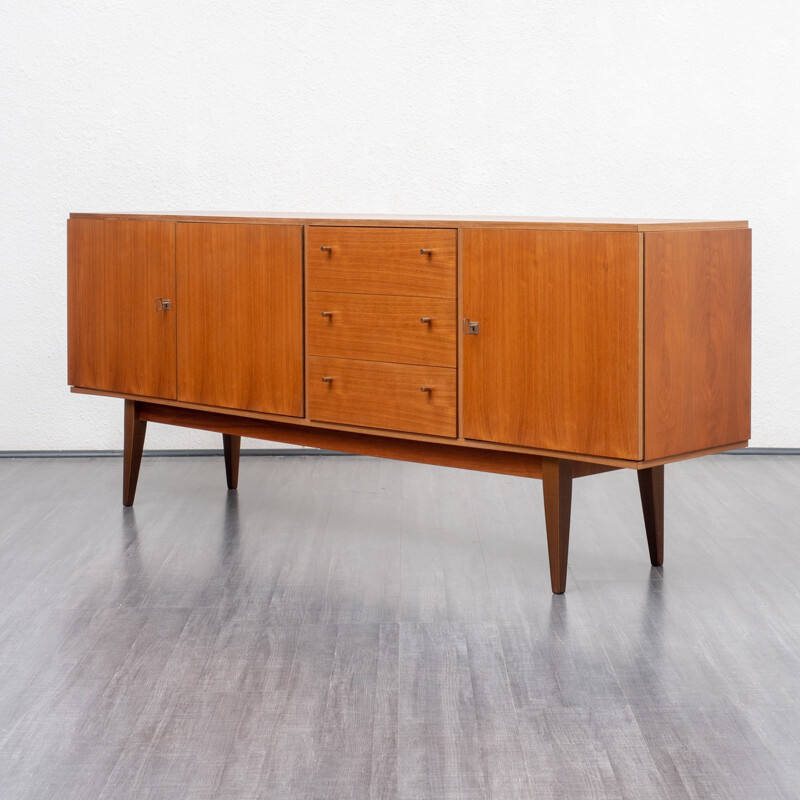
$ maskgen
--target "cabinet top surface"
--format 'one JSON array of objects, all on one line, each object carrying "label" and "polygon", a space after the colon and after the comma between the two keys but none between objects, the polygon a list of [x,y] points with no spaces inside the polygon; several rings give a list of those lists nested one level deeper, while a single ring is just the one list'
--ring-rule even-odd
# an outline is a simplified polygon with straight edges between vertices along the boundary
[{"label": "cabinet top surface", "polygon": [[452,217],[393,215],[322,214],[286,213],[223,212],[109,213],[78,213],[72,212],[69,218],[98,219],[132,219],[195,222],[229,222],[350,226],[439,227],[483,227],[570,230],[575,229],[636,232],[661,230],[747,228],[749,223],[744,220],[684,220],[585,218],[469,216]]}]

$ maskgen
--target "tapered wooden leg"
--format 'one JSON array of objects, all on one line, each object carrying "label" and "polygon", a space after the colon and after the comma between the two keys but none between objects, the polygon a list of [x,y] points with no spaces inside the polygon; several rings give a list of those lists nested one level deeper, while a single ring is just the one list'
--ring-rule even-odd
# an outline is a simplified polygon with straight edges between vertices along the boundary
[{"label": "tapered wooden leg", "polygon": [[544,457],[542,461],[542,470],[543,488],[552,591],[556,594],[564,593],[566,586],[572,489],[572,467],[571,462],[560,459]]},{"label": "tapered wooden leg", "polygon": [[228,434],[222,434],[227,484],[229,490],[237,489],[238,481],[240,454],[241,436]]},{"label": "tapered wooden leg", "polygon": [[134,501],[146,432],[147,423],[139,418],[137,405],[136,401],[126,399],[124,411],[124,443],[123,466],[123,506],[132,506]]},{"label": "tapered wooden leg", "polygon": [[664,465],[643,469],[637,472],[647,538],[651,563],[654,567],[663,565],[664,549]]}]

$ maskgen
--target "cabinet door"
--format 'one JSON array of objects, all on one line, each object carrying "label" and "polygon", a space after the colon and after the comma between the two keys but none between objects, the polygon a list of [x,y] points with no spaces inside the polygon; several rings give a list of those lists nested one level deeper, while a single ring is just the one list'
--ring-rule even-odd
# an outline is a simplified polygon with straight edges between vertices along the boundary
[{"label": "cabinet door", "polygon": [[468,438],[574,453],[631,459],[640,458],[640,397],[641,375],[640,321],[640,234],[634,233],[468,229],[463,231],[463,316],[478,322],[478,335],[463,335],[463,435]]},{"label": "cabinet door", "polygon": [[176,354],[174,310],[166,308],[162,300],[173,300],[175,287],[175,223],[132,220],[71,219],[68,223],[68,301],[69,383],[75,386],[129,394],[172,399],[176,397]]},{"label": "cabinet door", "polygon": [[294,416],[303,415],[303,346],[302,227],[254,224],[181,223],[177,224],[178,400],[209,405]]}]

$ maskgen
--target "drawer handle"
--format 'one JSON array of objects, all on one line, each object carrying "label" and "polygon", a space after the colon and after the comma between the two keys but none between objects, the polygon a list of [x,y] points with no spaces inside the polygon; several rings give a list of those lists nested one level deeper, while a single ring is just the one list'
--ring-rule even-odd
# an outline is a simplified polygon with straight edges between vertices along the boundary
[{"label": "drawer handle", "polygon": [[323,376],[321,380],[323,381],[321,382],[331,383],[333,380],[333,378],[329,376]]},{"label": "drawer handle", "polygon": [[332,246],[324,246],[324,245],[320,247],[320,251],[325,252],[332,252]]},{"label": "drawer handle", "polygon": [[431,249],[420,248],[419,253],[422,255],[427,255],[431,256],[433,254],[433,250]]},{"label": "drawer handle", "polygon": [[430,325],[432,322],[432,318],[430,317],[421,317],[420,319],[420,323]]},{"label": "drawer handle", "polygon": [[434,387],[428,386],[421,386],[420,389],[421,392],[432,392],[433,388]]},{"label": "drawer handle", "polygon": [[332,318],[333,314],[333,312],[329,311],[322,311],[321,314],[322,317]]}]

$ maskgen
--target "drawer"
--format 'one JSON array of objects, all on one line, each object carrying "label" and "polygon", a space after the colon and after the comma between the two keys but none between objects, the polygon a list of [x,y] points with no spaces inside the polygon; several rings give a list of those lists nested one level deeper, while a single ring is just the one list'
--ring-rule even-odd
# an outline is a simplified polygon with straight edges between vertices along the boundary
[{"label": "drawer", "polygon": [[307,236],[307,288],[311,291],[323,291],[456,298],[456,231],[448,229],[402,228],[370,228],[309,226]]},{"label": "drawer", "polygon": [[309,355],[322,355],[367,360],[449,367],[456,367],[456,312],[455,301],[450,299],[318,292],[309,292],[307,304],[307,347]]},{"label": "drawer", "polygon": [[450,437],[456,437],[456,369],[310,356],[308,360],[308,392],[309,414],[312,420]]}]

